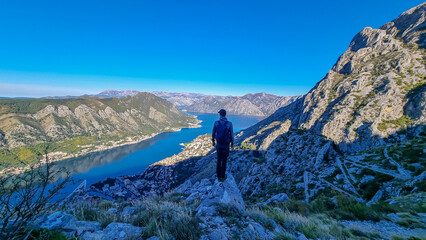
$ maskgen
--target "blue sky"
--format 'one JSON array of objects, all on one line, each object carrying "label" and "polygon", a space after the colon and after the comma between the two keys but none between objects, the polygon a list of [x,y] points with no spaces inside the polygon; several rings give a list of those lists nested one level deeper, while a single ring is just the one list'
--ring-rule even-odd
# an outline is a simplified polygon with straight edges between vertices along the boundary
[{"label": "blue sky", "polygon": [[0,5],[0,96],[27,96],[36,97],[52,95],[76,95],[99,92],[105,89],[134,89],[142,91],[181,91],[223,95],[241,95],[251,92],[265,92],[281,95],[294,95],[307,93],[328,72],[338,58],[347,48],[354,35],[367,26],[377,28],[395,18],[401,13],[423,2],[414,0],[406,1],[379,0],[335,1],[236,1],[230,0],[156,1],[118,1],[98,0],[49,1],[39,0],[35,1],[3,0]]}]

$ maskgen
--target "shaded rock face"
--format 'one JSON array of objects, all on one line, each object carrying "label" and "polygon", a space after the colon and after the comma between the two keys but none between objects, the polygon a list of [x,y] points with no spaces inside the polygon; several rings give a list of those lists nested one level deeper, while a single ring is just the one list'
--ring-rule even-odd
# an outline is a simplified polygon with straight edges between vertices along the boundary
[{"label": "shaded rock face", "polygon": [[422,4],[402,14],[395,20],[383,26],[379,29],[365,28],[353,38],[347,51],[342,54],[331,70],[327,74],[309,93],[289,105],[279,109],[269,117],[240,134],[240,141],[245,141],[259,148],[264,142],[256,140],[260,129],[269,128],[271,132],[281,127],[279,123],[291,122],[290,129],[308,129],[319,135],[322,135],[338,144],[342,151],[354,152],[385,144],[385,139],[408,126],[417,126],[425,124],[424,95],[424,88],[426,72],[424,61],[425,55],[424,44],[421,40],[425,35],[425,4]]}]

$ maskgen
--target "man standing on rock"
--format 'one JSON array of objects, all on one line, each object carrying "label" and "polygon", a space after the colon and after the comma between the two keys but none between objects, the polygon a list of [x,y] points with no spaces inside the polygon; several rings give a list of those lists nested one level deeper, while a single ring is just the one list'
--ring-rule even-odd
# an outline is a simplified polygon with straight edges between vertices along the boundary
[{"label": "man standing on rock", "polygon": [[223,108],[218,112],[220,116],[220,119],[214,123],[212,134],[212,143],[214,148],[216,145],[217,157],[217,179],[222,182],[226,179],[225,173],[226,169],[226,162],[230,151],[230,147],[233,148],[234,139],[233,132],[233,127],[232,122],[228,121],[226,117],[226,112]]}]

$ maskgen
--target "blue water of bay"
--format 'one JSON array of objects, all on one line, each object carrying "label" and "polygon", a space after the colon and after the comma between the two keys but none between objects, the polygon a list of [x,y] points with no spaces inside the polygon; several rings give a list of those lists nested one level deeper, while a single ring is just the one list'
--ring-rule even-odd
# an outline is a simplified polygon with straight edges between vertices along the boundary
[{"label": "blue water of bay", "polygon": [[[54,164],[58,167],[62,167],[68,170],[72,174],[72,178],[75,180],[75,184],[71,184],[63,190],[64,194],[70,193],[81,181],[86,180],[88,186],[94,183],[104,180],[109,177],[113,178],[118,176],[127,175],[140,174],[151,164],[171,156],[180,153],[183,147],[179,144],[190,142],[198,136],[211,132],[214,121],[218,120],[218,114],[193,113],[188,114],[196,115],[198,119],[202,121],[200,128],[185,128],[178,132],[163,133],[151,138],[138,143],[117,147],[103,151],[90,153],[86,155],[61,161]],[[263,119],[262,117],[228,115],[228,120],[232,122],[234,126],[234,132],[237,132],[253,125]]]}]

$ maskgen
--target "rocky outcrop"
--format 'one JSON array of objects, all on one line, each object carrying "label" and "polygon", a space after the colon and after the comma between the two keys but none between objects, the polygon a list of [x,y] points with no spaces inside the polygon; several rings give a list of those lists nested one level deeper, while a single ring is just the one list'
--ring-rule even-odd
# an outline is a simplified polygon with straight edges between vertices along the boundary
[{"label": "rocky outcrop", "polygon": [[[208,239],[213,240],[218,239],[231,239],[235,236],[238,236],[242,239],[273,239],[277,233],[283,229],[276,223],[271,221],[272,229],[268,229],[247,216],[244,201],[232,174],[227,174],[227,179],[223,182],[214,181],[215,176],[203,179],[193,184],[189,180],[174,190],[176,192],[189,195],[186,199],[187,202],[202,201],[198,207],[196,215],[201,221],[201,225],[204,235],[199,239]],[[238,224],[229,225],[229,218],[237,218]],[[247,226],[242,228],[240,226]]]}]

